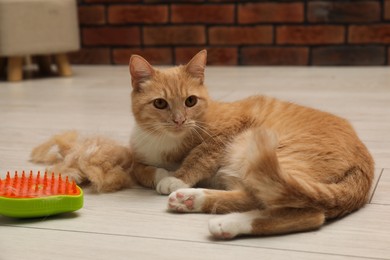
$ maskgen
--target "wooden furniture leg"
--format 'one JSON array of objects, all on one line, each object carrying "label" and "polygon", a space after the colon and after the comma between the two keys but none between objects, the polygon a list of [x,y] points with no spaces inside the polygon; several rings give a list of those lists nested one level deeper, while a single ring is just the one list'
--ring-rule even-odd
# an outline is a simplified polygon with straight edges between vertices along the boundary
[{"label": "wooden furniture leg", "polygon": [[22,69],[23,61],[23,57],[10,57],[8,58],[7,75],[7,80],[13,82],[19,81],[22,80],[23,73]]},{"label": "wooden furniture leg", "polygon": [[55,61],[57,66],[58,72],[60,76],[71,76],[72,74],[71,68],[67,58],[66,54],[58,54],[56,55],[55,56]]}]

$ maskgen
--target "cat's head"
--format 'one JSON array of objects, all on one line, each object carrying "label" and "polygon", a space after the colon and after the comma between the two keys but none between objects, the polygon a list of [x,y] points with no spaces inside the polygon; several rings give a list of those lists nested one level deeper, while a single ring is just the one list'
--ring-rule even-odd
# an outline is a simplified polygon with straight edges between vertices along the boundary
[{"label": "cat's head", "polygon": [[209,99],[206,87],[204,85],[204,72],[206,64],[207,54],[205,49],[194,56],[188,64],[175,67],[170,69],[160,70],[152,67],[145,59],[140,56],[136,55],[131,56],[129,66],[133,90],[132,93],[132,110],[136,121],[141,128],[157,135],[163,133],[176,134],[174,135],[186,133],[195,127],[201,126],[202,117],[206,111],[208,105]]}]

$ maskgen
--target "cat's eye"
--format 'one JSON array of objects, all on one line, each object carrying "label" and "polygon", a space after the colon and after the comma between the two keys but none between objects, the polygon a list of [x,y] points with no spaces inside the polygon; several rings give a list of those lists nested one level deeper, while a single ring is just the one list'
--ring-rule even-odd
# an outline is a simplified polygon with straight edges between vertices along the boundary
[{"label": "cat's eye", "polygon": [[196,105],[198,100],[199,99],[195,96],[189,96],[185,101],[185,105],[188,107],[192,107]]},{"label": "cat's eye", "polygon": [[164,109],[168,107],[168,105],[167,101],[161,98],[157,98],[159,99],[155,99],[153,102],[154,107],[158,109]]}]

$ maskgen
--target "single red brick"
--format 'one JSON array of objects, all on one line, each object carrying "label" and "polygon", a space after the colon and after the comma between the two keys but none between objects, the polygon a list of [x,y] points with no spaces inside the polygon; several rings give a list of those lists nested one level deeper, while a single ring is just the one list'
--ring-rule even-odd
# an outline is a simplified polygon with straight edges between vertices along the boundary
[{"label": "single red brick", "polygon": [[384,65],[385,61],[385,47],[377,46],[352,46],[334,46],[322,47],[314,48],[312,52],[312,64],[315,65],[366,65]]},{"label": "single red brick", "polygon": [[234,22],[234,5],[228,4],[230,5],[172,5],[171,10],[171,21],[174,23],[221,23],[225,24]]},{"label": "single red brick", "polygon": [[154,65],[165,65],[172,64],[172,52],[171,48],[142,48],[144,49],[136,48],[129,48],[125,49],[113,49],[113,60],[115,64],[128,64],[131,55],[136,54],[141,56],[145,58],[149,62]]},{"label": "single red brick", "polygon": [[385,0],[384,5],[384,19],[386,20],[390,20],[390,0]]},{"label": "single red brick", "polygon": [[80,6],[78,7],[78,11],[79,23],[83,25],[98,24],[105,24],[106,20],[105,14],[105,10],[104,6],[100,5],[96,5],[94,6]]},{"label": "single red brick", "polygon": [[147,45],[160,45],[183,44],[204,44],[206,40],[205,33],[205,28],[202,26],[157,26],[153,27],[144,27],[143,30],[144,43]]},{"label": "single red brick", "polygon": [[242,65],[308,65],[309,55],[309,51],[307,47],[243,47],[241,54],[241,59]]},{"label": "single red brick", "polygon": [[209,38],[210,44],[231,45],[254,44],[267,44],[272,43],[273,39],[273,33],[272,26],[257,26],[253,27],[211,27],[209,30]]},{"label": "single red brick", "polygon": [[349,28],[349,33],[348,38],[350,43],[359,43],[357,44],[364,43],[390,43],[390,25],[388,24],[377,24],[373,25],[351,25]]},{"label": "single red brick", "polygon": [[152,23],[164,23],[168,21],[168,6],[162,5],[152,5],[148,6],[138,5],[115,5],[109,7],[108,12],[108,19],[109,23],[115,24],[132,23],[143,23],[147,24]]},{"label": "single red brick", "polygon": [[297,3],[254,3],[240,4],[238,7],[238,22],[242,24],[246,24],[266,22],[273,22],[277,23],[288,22],[302,22],[304,19],[304,7],[302,2]]},{"label": "single red brick", "polygon": [[107,27],[101,28],[83,28],[82,33],[83,45],[136,45],[140,44],[140,31],[138,27],[127,27],[123,28]]},{"label": "single red brick", "polygon": [[[237,65],[238,55],[237,48],[233,47],[223,48],[225,47],[212,47],[207,49],[207,65]],[[189,62],[194,55],[203,49],[198,47],[179,47],[175,49],[175,58],[176,56],[175,64],[185,64]]]},{"label": "single red brick", "polygon": [[111,64],[110,49],[108,48],[84,48],[79,51],[70,53],[69,55],[70,61],[73,64]]},{"label": "single red brick", "polygon": [[308,18],[309,22],[340,22],[344,23],[353,22],[374,22],[380,20],[381,10],[379,2],[367,1],[355,2],[341,2],[319,1],[309,2],[308,7]]},{"label": "single red brick", "polygon": [[276,37],[277,44],[306,44],[310,45],[327,44],[338,44],[344,42],[344,38],[345,30],[343,26],[331,25],[302,26],[298,25],[299,26],[281,26],[277,28]]}]

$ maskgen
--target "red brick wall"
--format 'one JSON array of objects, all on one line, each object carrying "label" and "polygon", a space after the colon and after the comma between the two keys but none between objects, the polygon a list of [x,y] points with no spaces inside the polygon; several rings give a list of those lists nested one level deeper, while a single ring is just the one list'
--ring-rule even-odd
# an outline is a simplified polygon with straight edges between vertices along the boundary
[{"label": "red brick wall", "polygon": [[178,64],[187,62],[197,51],[206,48],[209,52],[209,64],[214,65],[385,65],[390,63],[390,0],[334,0],[322,1],[312,0],[260,1],[198,0],[79,0],[79,15],[82,51],[71,55],[71,62],[85,64],[127,64],[130,55],[134,53],[142,55],[154,64]]}]

